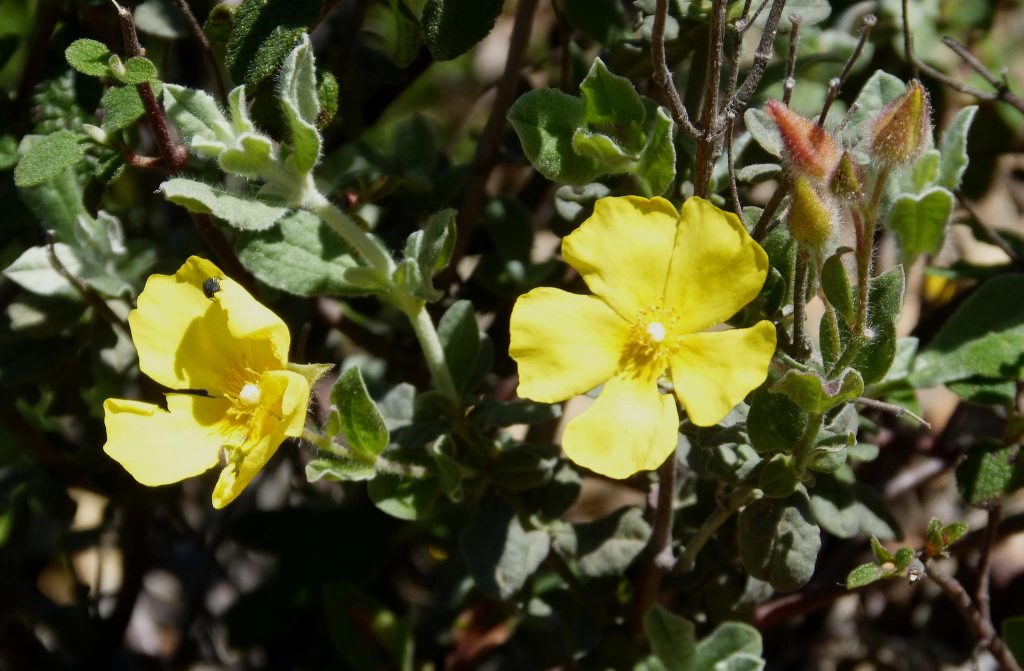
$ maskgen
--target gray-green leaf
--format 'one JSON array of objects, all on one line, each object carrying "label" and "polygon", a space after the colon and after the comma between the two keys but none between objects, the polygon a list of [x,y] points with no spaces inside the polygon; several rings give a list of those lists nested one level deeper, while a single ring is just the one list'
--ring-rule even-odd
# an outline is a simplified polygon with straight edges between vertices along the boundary
[{"label": "gray-green leaf", "polygon": [[190,211],[212,214],[238,229],[248,231],[261,231],[269,228],[286,214],[287,208],[269,205],[254,198],[228,192],[199,181],[183,178],[174,178],[161,184],[159,189],[168,200],[184,207]]},{"label": "gray-green leaf", "polygon": [[84,152],[81,142],[85,138],[81,135],[67,130],[61,130],[42,137],[28,145],[28,149],[19,161],[14,174],[16,186],[21,188],[35,186],[54,178],[84,158]]}]

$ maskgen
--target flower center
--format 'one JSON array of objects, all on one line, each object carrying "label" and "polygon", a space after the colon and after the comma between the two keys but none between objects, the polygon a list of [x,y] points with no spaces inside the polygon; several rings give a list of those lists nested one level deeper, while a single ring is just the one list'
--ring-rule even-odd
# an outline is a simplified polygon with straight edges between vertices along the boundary
[{"label": "flower center", "polygon": [[665,327],[660,321],[654,321],[647,324],[646,332],[652,342],[658,344],[662,343],[665,339],[667,332]]},{"label": "flower center", "polygon": [[259,405],[261,396],[261,392],[258,385],[251,383],[246,383],[241,389],[238,397],[241,402],[250,407]]},{"label": "flower center", "polygon": [[660,376],[668,366],[668,358],[677,346],[677,336],[674,332],[678,317],[672,309],[658,306],[643,309],[637,313],[621,362],[624,368],[632,369],[636,375],[654,379]]}]

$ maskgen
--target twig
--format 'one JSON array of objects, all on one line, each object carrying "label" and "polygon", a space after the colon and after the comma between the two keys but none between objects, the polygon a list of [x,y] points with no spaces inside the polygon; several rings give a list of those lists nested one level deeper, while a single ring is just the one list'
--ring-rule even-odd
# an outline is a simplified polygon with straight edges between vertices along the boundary
[{"label": "twig", "polygon": [[772,4],[750,69],[743,83],[722,111],[726,114],[739,115],[759,85],[773,53],[774,40],[778,30],[779,23],[786,0],[772,0]]},{"label": "twig", "polygon": [[183,16],[193,35],[203,48],[205,56],[213,70],[220,97],[222,101],[227,101],[227,91],[220,67],[215,58],[210,44],[202,27],[188,5],[187,0],[174,0],[175,4]]},{"label": "twig", "polygon": [[805,330],[806,324],[806,307],[809,278],[809,265],[807,255],[799,251],[795,260],[795,272],[793,295],[793,313],[792,346],[791,355],[796,359],[803,362],[807,360],[811,350],[810,342]]},{"label": "twig", "polygon": [[978,567],[978,582],[976,592],[976,600],[979,612],[985,620],[991,621],[990,596],[990,579],[992,551],[998,538],[1000,521],[1002,512],[1001,504],[998,500],[988,509],[988,522],[980,552]]},{"label": "twig", "polygon": [[958,201],[984,235],[988,241],[998,247],[1008,256],[1012,263],[1020,265],[1021,261],[1020,257],[1017,253],[1006,241],[1000,233],[980,217],[973,205],[960,191],[956,191],[955,194]]},{"label": "twig", "polygon": [[789,16],[791,27],[788,46],[786,73],[784,80],[784,90],[783,103],[787,106],[789,106],[795,85],[795,73],[797,57],[797,51],[799,40],[799,31],[801,23],[801,19],[800,15],[794,14]]},{"label": "twig", "polygon": [[664,42],[664,36],[667,14],[668,0],[657,0],[651,38],[653,75],[655,83],[669,102],[669,108],[675,122],[682,130],[695,139],[703,135],[702,131],[693,124],[674,84],[671,72],[668,66]]},{"label": "twig", "polygon": [[737,33],[741,36],[754,25],[760,15],[768,4],[768,0],[761,0],[758,6],[750,17],[746,19],[746,14],[749,10],[750,5],[749,1],[745,3],[743,14],[736,24]]},{"label": "twig", "polygon": [[861,31],[859,35],[857,45],[849,58],[839,76],[840,84],[840,88],[844,85],[854,65],[859,58],[866,43],[873,29],[877,23],[877,17],[873,14],[869,14],[863,17]]},{"label": "twig", "polygon": [[858,101],[854,101],[849,107],[843,118],[833,131],[836,136],[847,126],[852,119],[854,114],[860,109],[860,104]]},{"label": "twig", "polygon": [[958,609],[963,617],[972,628],[980,645],[989,650],[999,664],[1007,671],[1022,671],[1020,666],[995,629],[991,619],[984,617],[972,602],[967,592],[959,581],[954,577],[943,573],[935,569],[934,562],[930,560],[927,564],[927,576],[937,584]]},{"label": "twig", "polygon": [[914,55],[912,34],[909,27],[908,12],[908,0],[901,0],[902,12],[903,43],[905,59],[911,66],[913,78],[916,79],[919,77],[919,68],[916,59]]},{"label": "twig", "polygon": [[714,513],[706,519],[687,543],[673,570],[677,574],[687,573],[693,569],[698,554],[718,529],[735,513],[756,498],[754,490],[747,486],[741,486],[732,492],[725,502],[717,507]]},{"label": "twig", "polygon": [[504,70],[498,84],[491,111],[481,135],[469,173],[469,178],[457,219],[457,237],[449,269],[454,269],[468,248],[471,233],[479,218],[485,201],[486,184],[495,164],[508,111],[514,100],[519,75],[531,30],[533,17],[537,6],[537,0],[521,0],[517,7]]},{"label": "twig", "polygon": [[658,470],[658,482],[649,495],[649,502],[653,497],[653,526],[651,536],[636,585],[632,608],[632,629],[635,636],[641,633],[644,616],[656,599],[664,576],[672,567],[675,562],[672,553],[671,539],[673,524],[677,458],[674,450]]},{"label": "twig", "polygon": [[838,78],[834,78],[830,80],[829,85],[823,105],[817,121],[819,127],[823,128],[828,111],[835,100],[838,96],[842,81]]},{"label": "twig", "polygon": [[[719,125],[718,117],[722,66],[723,62],[725,23],[725,0],[712,0],[712,18],[710,23],[709,52],[705,73],[703,99],[700,122],[700,126],[707,130]],[[717,137],[707,132],[697,140],[694,175],[694,196],[707,197],[711,177],[718,146]]]},{"label": "twig", "polygon": [[996,98],[1010,104],[1024,114],[1024,100],[1011,92],[1005,78],[998,78],[986,67],[964,46],[950,36],[943,36],[942,42],[964,60],[966,64],[985,79],[996,91]]},{"label": "twig", "polygon": [[55,246],[56,238],[53,231],[47,231],[47,244],[49,260],[55,271],[71,284],[74,288],[99,314],[131,340],[131,334],[128,324],[111,309],[104,299],[97,294],[92,288],[69,271],[60,260],[57,255]]},{"label": "twig", "polygon": [[735,118],[730,118],[730,122],[727,126],[725,140],[726,138],[727,161],[728,177],[730,193],[733,201],[733,210],[742,224],[744,219],[741,205],[738,190],[734,159],[733,149],[735,125]]},{"label": "twig", "polygon": [[931,424],[915,413],[904,407],[878,400],[865,397],[859,397],[853,401],[859,405],[876,409],[893,414],[897,417],[909,416],[923,426],[931,430]]},{"label": "twig", "polygon": [[[186,168],[188,157],[188,149],[179,141],[163,113],[149,82],[143,82],[136,86],[145,111],[146,118],[154,134],[163,161],[170,172],[177,172]],[[111,0],[117,10],[121,25],[121,29],[127,57],[142,56],[143,52],[140,44],[131,12],[117,3],[115,0]]]},{"label": "twig", "polygon": [[788,183],[782,182],[776,188],[769,200],[766,204],[751,234],[753,239],[758,242],[762,242],[769,232],[769,225],[778,209],[788,193]]}]

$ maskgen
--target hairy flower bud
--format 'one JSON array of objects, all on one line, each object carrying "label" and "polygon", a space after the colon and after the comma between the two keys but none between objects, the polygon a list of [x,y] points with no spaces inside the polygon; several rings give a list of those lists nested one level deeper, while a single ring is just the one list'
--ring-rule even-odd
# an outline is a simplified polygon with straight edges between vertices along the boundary
[{"label": "hairy flower bud", "polygon": [[788,221],[789,228],[794,238],[808,251],[823,255],[832,240],[834,227],[833,223],[837,217],[836,206],[831,197],[823,194],[813,186],[808,178],[800,176],[793,181],[793,196]]},{"label": "hairy flower bud", "polygon": [[779,130],[784,149],[784,156],[793,171],[818,181],[827,179],[838,161],[839,151],[835,141],[827,131],[813,121],[794,112],[780,101],[770,100],[766,105],[766,112],[772,118]]},{"label": "hairy flower bud", "polygon": [[852,158],[848,152],[844,151],[841,156],[829,180],[829,188],[832,194],[843,201],[850,201],[857,200],[862,194],[862,168]]},{"label": "hairy flower bud", "polygon": [[927,148],[932,132],[930,101],[926,91],[918,80],[912,80],[903,95],[891,102],[879,112],[872,125],[871,142],[873,157],[885,164],[894,165],[913,163]]}]

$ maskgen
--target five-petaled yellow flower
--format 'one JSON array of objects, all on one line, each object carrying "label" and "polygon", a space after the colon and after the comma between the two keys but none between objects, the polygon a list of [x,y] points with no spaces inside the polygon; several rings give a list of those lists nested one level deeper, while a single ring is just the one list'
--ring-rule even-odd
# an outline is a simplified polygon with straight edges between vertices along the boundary
[{"label": "five-petaled yellow flower", "polygon": [[768,320],[744,329],[705,331],[732,316],[759,294],[768,272],[767,254],[748,234],[735,215],[720,210],[701,198],[688,198],[680,213],[664,198],[610,197],[596,202],[593,215],[562,241],[563,258],[581,275],[594,296],[572,294],[555,288],[539,287],[518,298],[512,313],[510,355],[519,363],[519,396],[542,402],[561,402],[604,384],[604,388],[593,405],[566,425],[562,448],[573,462],[610,477],[621,478],[660,466],[677,446],[679,415],[672,395],[659,393],[658,380],[668,370],[675,394],[694,425],[713,426],[765,379],[776,344],[776,331]]},{"label": "five-petaled yellow flower", "polygon": [[151,275],[128,320],[142,372],[164,386],[187,393],[166,393],[167,409],[149,403],[111,398],[104,402],[107,441],[103,449],[143,485],[154,486],[172,483],[200,474],[219,464],[223,466],[211,499],[217,509],[233,501],[266,463],[286,437],[301,436],[310,395],[310,382],[305,375],[288,368],[289,330],[282,320],[207,260],[192,256],[174,275]]}]

